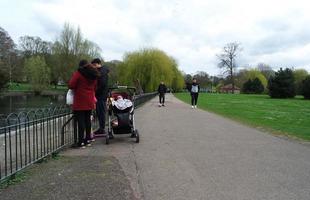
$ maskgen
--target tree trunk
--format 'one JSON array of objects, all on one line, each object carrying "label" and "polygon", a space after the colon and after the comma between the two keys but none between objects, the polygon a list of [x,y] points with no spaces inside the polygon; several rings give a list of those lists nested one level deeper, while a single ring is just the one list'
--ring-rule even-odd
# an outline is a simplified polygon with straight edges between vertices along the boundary
[{"label": "tree trunk", "polygon": [[233,61],[231,57],[230,63],[231,67],[230,65],[230,73],[232,88],[232,94],[234,94],[235,87],[233,73]]}]

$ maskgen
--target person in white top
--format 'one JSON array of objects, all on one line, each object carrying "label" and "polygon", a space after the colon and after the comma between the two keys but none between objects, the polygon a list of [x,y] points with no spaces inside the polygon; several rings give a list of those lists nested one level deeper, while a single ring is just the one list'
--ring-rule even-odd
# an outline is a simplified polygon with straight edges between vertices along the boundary
[{"label": "person in white top", "polygon": [[197,108],[198,95],[200,90],[200,87],[198,83],[197,84],[197,79],[195,78],[194,77],[191,85],[190,85],[189,89],[191,96],[191,100],[192,108]]}]

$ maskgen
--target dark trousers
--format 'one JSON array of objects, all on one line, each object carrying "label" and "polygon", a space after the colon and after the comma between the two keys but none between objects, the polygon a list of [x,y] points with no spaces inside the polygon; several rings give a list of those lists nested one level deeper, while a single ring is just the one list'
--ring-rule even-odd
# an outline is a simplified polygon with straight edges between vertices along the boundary
[{"label": "dark trousers", "polygon": [[105,130],[105,126],[106,112],[106,98],[98,98],[97,101],[96,106],[96,110],[99,122],[100,130],[104,131]]},{"label": "dark trousers", "polygon": [[[91,139],[91,117],[91,110],[84,110],[82,111],[74,111],[74,115],[76,122],[77,120],[78,128],[78,145],[81,145],[81,143],[86,143],[88,142],[86,141]],[[86,131],[86,137],[84,137],[85,129]]]},{"label": "dark trousers", "polygon": [[165,102],[165,94],[163,93],[159,93],[159,100],[160,104],[164,104]]},{"label": "dark trousers", "polygon": [[197,105],[198,98],[198,94],[200,93],[196,93],[192,92],[191,95],[191,103],[193,106]]}]

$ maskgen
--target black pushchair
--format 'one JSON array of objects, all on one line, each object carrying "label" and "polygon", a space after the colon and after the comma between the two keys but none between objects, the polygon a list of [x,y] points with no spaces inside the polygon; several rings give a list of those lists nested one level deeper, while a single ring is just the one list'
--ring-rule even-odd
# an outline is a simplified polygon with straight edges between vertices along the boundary
[{"label": "black pushchair", "polygon": [[[120,86],[116,86],[118,87],[109,88],[108,109],[108,133],[106,137],[106,144],[110,143],[111,136],[119,134],[131,134],[131,138],[135,138],[135,142],[139,144],[139,133],[135,126],[134,110],[135,96],[136,89],[134,87]],[[119,99],[124,99],[129,106],[121,108],[117,107],[117,103]]]}]

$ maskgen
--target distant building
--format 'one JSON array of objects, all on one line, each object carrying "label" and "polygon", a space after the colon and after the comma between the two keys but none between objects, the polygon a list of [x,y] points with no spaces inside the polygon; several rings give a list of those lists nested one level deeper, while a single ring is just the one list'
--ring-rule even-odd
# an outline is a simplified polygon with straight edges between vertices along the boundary
[{"label": "distant building", "polygon": [[[220,88],[220,92],[223,93],[232,93],[233,87],[232,89],[232,84],[227,84],[229,85],[225,85]],[[234,93],[239,94],[240,92],[240,88],[236,86],[234,86]]]}]

